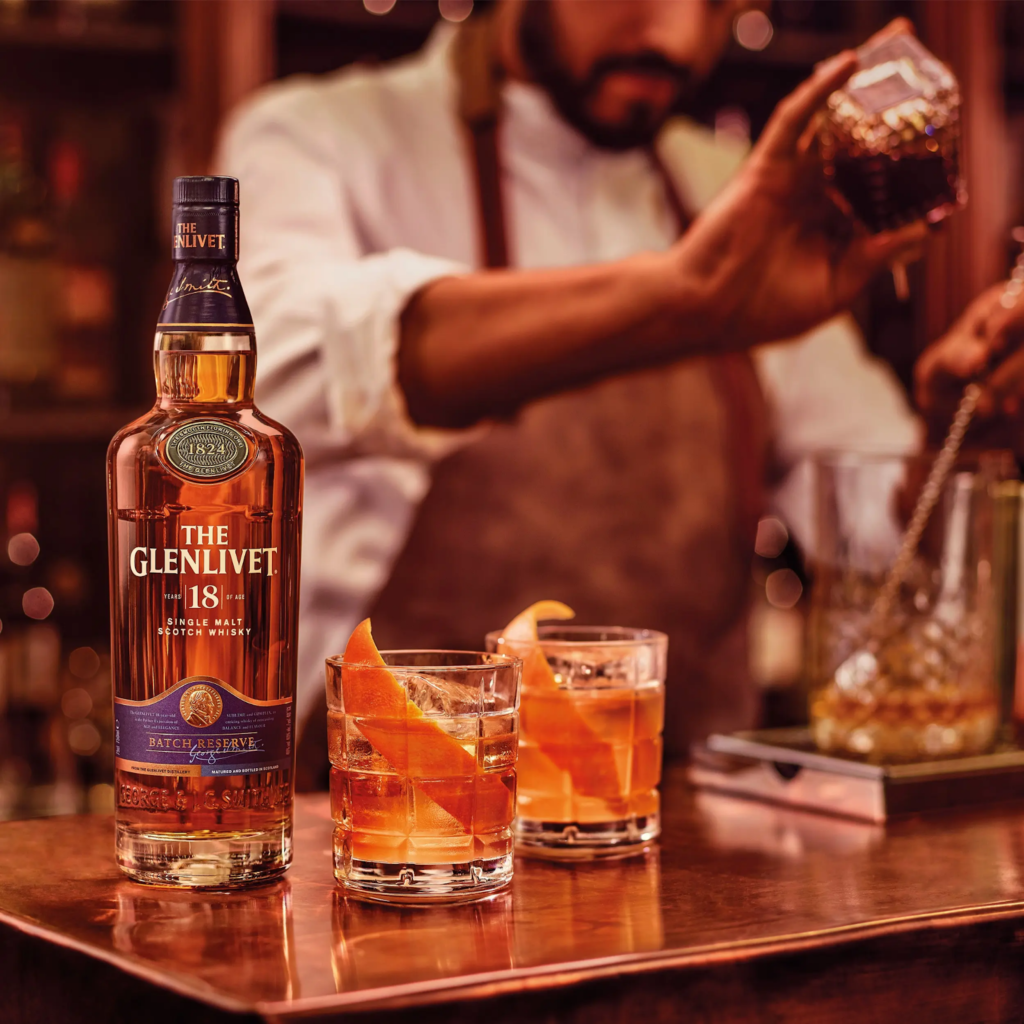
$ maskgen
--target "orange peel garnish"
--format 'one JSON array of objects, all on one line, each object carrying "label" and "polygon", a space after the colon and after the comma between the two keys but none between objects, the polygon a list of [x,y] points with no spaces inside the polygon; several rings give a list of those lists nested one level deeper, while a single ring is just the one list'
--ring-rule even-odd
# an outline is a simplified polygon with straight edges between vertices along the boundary
[{"label": "orange peel garnish", "polygon": [[531,645],[531,649],[523,658],[523,691],[541,688],[557,690],[558,684],[543,652],[538,645],[538,621],[557,619],[564,620],[574,618],[576,613],[566,604],[553,600],[543,600],[535,603],[516,616],[503,631],[502,640],[514,643],[518,648],[518,654],[523,654],[522,645]]},{"label": "orange peel garnish", "polygon": [[[560,691],[558,682],[539,644],[538,622],[542,620],[574,618],[576,613],[564,603],[553,600],[543,600],[535,603],[516,616],[503,631],[499,651],[523,657],[523,688],[520,713],[523,734],[558,735],[562,741],[558,744],[538,742],[537,747],[557,768],[569,774],[574,790],[581,795],[606,798],[621,793],[621,781],[614,747],[591,728],[574,701],[531,701],[531,696]],[[559,722],[546,721],[542,708],[548,710],[556,707],[559,712]],[[529,651],[522,650],[525,645],[532,645]],[[570,691],[562,691],[568,699]]]},{"label": "orange peel garnish", "polygon": [[359,729],[371,745],[403,776],[451,815],[469,832],[473,831],[474,819],[492,822],[504,819],[511,822],[513,794],[500,774],[482,771],[474,754],[445,732],[408,698],[406,692],[386,665],[372,638],[370,619],[365,619],[355,629],[345,649],[342,671],[342,687],[345,714],[354,718]]}]

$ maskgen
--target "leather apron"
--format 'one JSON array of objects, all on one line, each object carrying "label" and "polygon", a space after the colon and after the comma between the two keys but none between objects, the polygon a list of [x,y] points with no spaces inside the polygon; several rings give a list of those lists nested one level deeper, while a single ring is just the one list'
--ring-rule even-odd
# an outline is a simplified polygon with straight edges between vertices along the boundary
[{"label": "leather apron", "polygon": [[[676,754],[711,731],[752,726],[759,704],[749,678],[747,632],[751,560],[766,467],[767,419],[759,385],[748,356],[689,359],[667,367],[627,373],[531,403],[511,421],[497,423],[479,440],[440,463],[404,550],[370,613],[378,646],[482,649],[484,637],[534,601],[552,597],[573,606],[581,623],[649,627],[669,634],[666,747]],[[487,28],[469,21],[457,42],[455,60],[460,89],[460,107],[476,177],[482,263],[490,267],[508,265],[500,160],[500,84],[494,76]],[[666,197],[682,220],[683,209],[666,174]]]}]

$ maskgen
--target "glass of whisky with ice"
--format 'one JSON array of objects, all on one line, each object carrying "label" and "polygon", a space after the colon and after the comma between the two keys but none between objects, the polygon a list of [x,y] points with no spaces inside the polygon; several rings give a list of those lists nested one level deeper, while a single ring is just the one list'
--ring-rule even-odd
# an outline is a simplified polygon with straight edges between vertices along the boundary
[{"label": "glass of whisky with ice", "polygon": [[899,548],[907,516],[927,476],[930,461],[924,456],[836,453],[816,459],[817,540],[811,564],[813,578],[807,652],[812,736],[821,751],[881,763],[913,762],[984,753],[995,742],[999,721],[994,665],[995,596],[993,591],[994,487],[1013,467],[996,453],[972,461],[964,456],[951,472],[897,596],[881,618],[876,601]]},{"label": "glass of whisky with ice", "polygon": [[518,659],[504,655],[453,651],[376,651],[367,619],[354,632],[344,654],[327,659],[328,728],[335,876],[349,895],[376,901],[416,904],[468,901],[492,896],[506,887],[512,878],[519,694],[522,665]]},{"label": "glass of whisky with ice", "polygon": [[569,618],[571,610],[557,602],[540,602],[500,631],[487,635],[487,648],[523,659],[517,826],[517,849],[522,853],[554,859],[584,859],[640,853],[660,835],[660,784],[662,763],[667,636],[651,630],[616,627],[537,625],[537,618]]}]

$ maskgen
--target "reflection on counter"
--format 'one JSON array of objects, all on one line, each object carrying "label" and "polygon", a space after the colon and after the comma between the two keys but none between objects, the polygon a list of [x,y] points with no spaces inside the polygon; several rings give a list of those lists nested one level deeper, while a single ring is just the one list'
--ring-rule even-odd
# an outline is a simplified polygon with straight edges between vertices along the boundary
[{"label": "reflection on counter", "polygon": [[[664,948],[661,902],[660,848],[655,847],[642,855],[623,859],[572,864],[553,864],[522,858],[516,862],[514,952],[516,966],[527,966],[550,961],[554,946],[568,962],[590,957],[648,952]],[[562,934],[551,936],[548,922],[552,913],[568,924]],[[537,889],[545,895],[540,901],[535,896]]]},{"label": "reflection on counter", "polygon": [[720,849],[754,851],[781,858],[798,860],[811,851],[846,855],[867,851],[879,845],[884,839],[884,827],[877,824],[789,809],[749,800],[696,790],[694,798],[703,830],[709,841]]},{"label": "reflection on counter", "polygon": [[112,945],[117,951],[155,964],[170,965],[178,972],[213,981],[221,974],[224,964],[231,964],[235,990],[254,1000],[274,1001],[298,998],[290,884],[286,881],[241,893],[208,895],[119,883],[112,913]]},{"label": "reflection on counter", "polygon": [[512,897],[508,892],[488,901],[461,905],[418,908],[379,905],[352,899],[336,889],[333,896],[332,935],[332,963],[337,991],[344,992],[392,984],[396,965],[400,963],[403,982],[417,982],[472,973],[505,970],[513,966],[513,920]]},{"label": "reflection on counter", "polygon": [[[332,920],[332,963],[337,991],[346,992],[394,984],[399,963],[403,984],[548,964],[555,960],[570,962],[661,950],[664,945],[660,885],[660,853],[656,848],[641,856],[568,865],[518,858],[512,890],[490,901],[464,905],[415,908],[364,903],[335,890]],[[561,923],[556,931],[551,928],[553,918]]]}]

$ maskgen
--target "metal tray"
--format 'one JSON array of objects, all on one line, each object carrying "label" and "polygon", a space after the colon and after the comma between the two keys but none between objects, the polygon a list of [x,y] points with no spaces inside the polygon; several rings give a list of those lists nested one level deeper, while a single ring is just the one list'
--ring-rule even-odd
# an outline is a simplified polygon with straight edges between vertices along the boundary
[{"label": "metal tray", "polygon": [[818,753],[806,727],[714,734],[693,749],[688,779],[695,786],[787,805],[880,823],[897,816],[1024,799],[1024,750],[1012,746],[979,756],[900,765],[880,766]]}]

